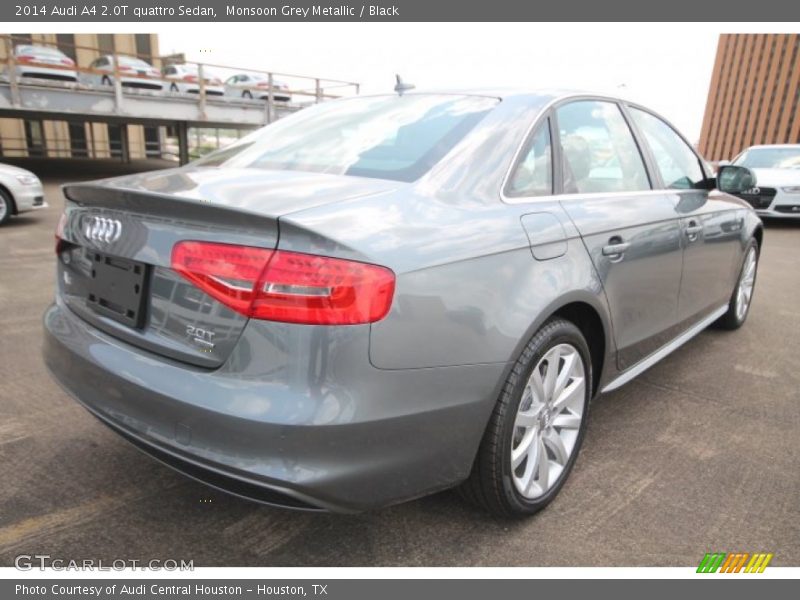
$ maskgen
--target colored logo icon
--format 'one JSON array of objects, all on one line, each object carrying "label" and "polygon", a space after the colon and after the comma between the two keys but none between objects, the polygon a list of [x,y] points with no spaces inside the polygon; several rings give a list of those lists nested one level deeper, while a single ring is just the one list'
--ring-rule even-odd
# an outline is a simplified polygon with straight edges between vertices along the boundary
[{"label": "colored logo icon", "polygon": [[773,557],[774,553],[706,553],[699,565],[696,572],[701,573],[763,573]]}]

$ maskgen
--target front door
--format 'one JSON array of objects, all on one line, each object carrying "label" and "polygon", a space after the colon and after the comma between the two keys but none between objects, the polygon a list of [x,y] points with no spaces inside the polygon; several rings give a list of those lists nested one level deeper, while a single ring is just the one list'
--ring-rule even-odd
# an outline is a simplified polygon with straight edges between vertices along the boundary
[{"label": "front door", "polygon": [[682,243],[684,248],[682,280],[678,303],[678,318],[682,327],[686,328],[727,303],[732,292],[732,278],[736,269],[735,263],[741,252],[741,231],[744,221],[741,207],[730,201],[722,194],[702,189],[706,175],[701,161],[689,144],[667,123],[651,113],[631,107],[630,114],[651,152],[655,166],[661,179],[660,186],[670,193],[670,198],[680,219]]}]

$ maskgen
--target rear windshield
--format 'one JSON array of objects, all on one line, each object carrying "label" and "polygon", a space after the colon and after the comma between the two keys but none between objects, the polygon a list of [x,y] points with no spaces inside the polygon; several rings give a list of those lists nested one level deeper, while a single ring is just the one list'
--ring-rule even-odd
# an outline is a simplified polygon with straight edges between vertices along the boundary
[{"label": "rear windshield", "polygon": [[413,95],[366,97],[326,103],[301,111],[247,136],[234,145],[211,154],[193,164],[204,166],[249,167],[282,170],[296,170],[387,179],[408,182],[419,178],[441,159],[457,143],[500,101],[496,98],[450,95]]},{"label": "rear windshield", "polygon": [[63,53],[59,50],[55,48],[39,46],[17,46],[16,51],[17,54],[26,54],[43,55],[57,57],[64,57]]}]

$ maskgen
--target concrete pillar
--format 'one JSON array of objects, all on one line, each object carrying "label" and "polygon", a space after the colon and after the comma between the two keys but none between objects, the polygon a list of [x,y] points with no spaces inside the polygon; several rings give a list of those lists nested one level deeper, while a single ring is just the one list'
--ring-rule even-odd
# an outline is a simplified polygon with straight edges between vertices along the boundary
[{"label": "concrete pillar", "polygon": [[131,159],[130,154],[130,142],[129,137],[128,124],[124,123],[120,125],[121,153],[121,160],[125,163],[129,163]]},{"label": "concrete pillar", "polygon": [[186,165],[189,161],[189,152],[188,129],[187,122],[183,121],[176,122],[176,128],[178,140],[179,154],[179,165]]}]

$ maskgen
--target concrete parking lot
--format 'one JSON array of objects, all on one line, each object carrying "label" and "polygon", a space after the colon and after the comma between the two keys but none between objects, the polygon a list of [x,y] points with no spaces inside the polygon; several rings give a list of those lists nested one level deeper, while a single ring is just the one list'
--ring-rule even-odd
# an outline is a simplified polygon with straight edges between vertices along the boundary
[{"label": "concrete parking lot", "polygon": [[768,223],[755,299],[748,324],[738,332],[707,331],[627,386],[594,402],[584,449],[560,497],[547,510],[528,520],[496,520],[465,504],[451,491],[387,509],[354,516],[296,513],[257,505],[219,493],[174,472],[140,453],[85,412],[50,379],[40,359],[41,316],[53,295],[53,234],[62,205],[58,184],[77,168],[45,180],[49,208],[15,219],[0,231],[0,563],[10,567],[18,554],[45,554],[64,559],[192,559],[196,566],[472,566],[677,566],[696,565],[707,551],[775,552],[772,565],[800,566],[800,225]]}]

